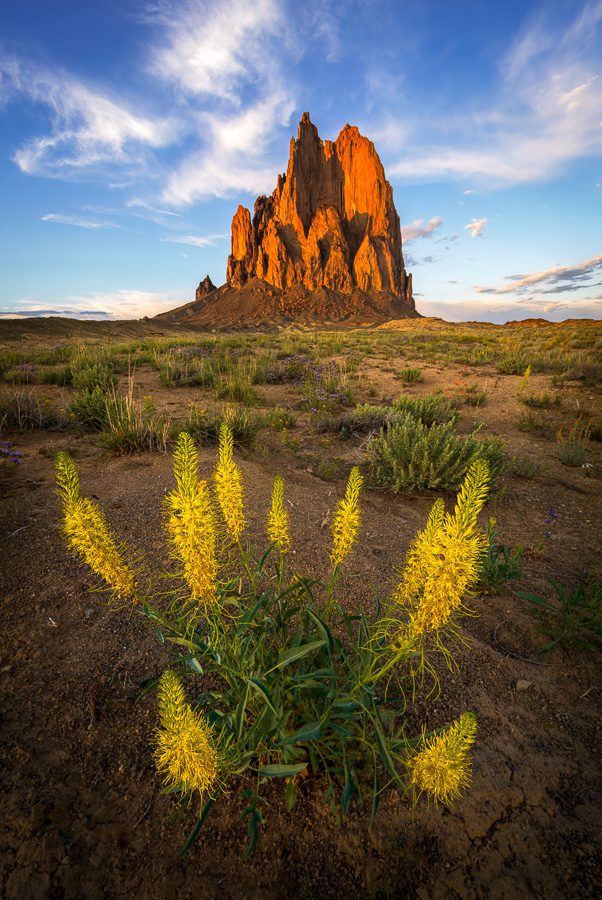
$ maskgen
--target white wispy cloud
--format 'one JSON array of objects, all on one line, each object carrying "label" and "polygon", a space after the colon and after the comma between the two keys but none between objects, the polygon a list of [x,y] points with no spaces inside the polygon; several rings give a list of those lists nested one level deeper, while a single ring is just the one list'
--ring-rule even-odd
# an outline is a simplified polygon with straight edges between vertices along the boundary
[{"label": "white wispy cloud", "polygon": [[292,39],[282,3],[277,0],[257,0],[253,5],[244,0],[232,0],[210,6],[201,0],[187,0],[159,14],[164,28],[163,42],[151,55],[150,68],[154,74],[179,91],[185,100],[198,137],[197,147],[184,157],[168,178],[162,193],[163,202],[175,205],[189,204],[200,198],[244,192],[256,193],[270,189],[274,181],[274,161],[265,157],[278,128],[288,125],[294,108],[293,92],[282,68],[283,49]]},{"label": "white wispy cloud", "polygon": [[570,302],[540,300],[534,296],[523,304],[517,305],[511,301],[505,300],[499,302],[474,300],[441,302],[422,299],[419,305],[420,312],[424,315],[440,317],[449,321],[485,321],[498,323],[533,318],[545,318],[550,321],[557,322],[567,319],[588,317],[598,319],[602,317],[602,297],[593,297]]},{"label": "white wispy cloud", "polygon": [[184,92],[192,96],[206,95],[212,98],[219,97],[237,105],[241,104],[240,87],[270,67],[271,39],[285,31],[281,4],[273,0],[233,0],[211,5],[201,0],[185,0],[179,4],[161,3],[156,6],[157,19],[164,27],[166,42],[152,53],[149,67],[154,75],[158,74]]},{"label": "white wispy cloud", "polygon": [[33,103],[45,106],[50,114],[50,133],[32,138],[14,152],[13,160],[24,173],[49,176],[70,177],[90,168],[111,164],[140,167],[143,161],[143,149],[148,148],[159,148],[173,142],[177,129],[172,118],[154,118],[134,113],[123,101],[111,99],[108,94],[94,90],[64,72],[14,58],[0,59],[0,73],[9,96],[21,96]]},{"label": "white wispy cloud", "polygon": [[434,216],[426,223],[421,219],[415,219],[412,223],[401,226],[402,241],[406,244],[429,235],[436,231],[443,224],[443,219],[439,216]]},{"label": "white wispy cloud", "polygon": [[140,198],[134,197],[127,201],[125,205],[128,208],[141,209],[156,215],[182,218],[181,213],[161,208],[156,208]]},{"label": "white wispy cloud", "polygon": [[19,317],[54,315],[79,318],[118,319],[134,319],[157,314],[179,306],[194,298],[189,296],[164,292],[151,292],[142,290],[123,289],[107,292],[91,292],[69,295],[58,300],[42,301],[29,297],[17,301],[8,309],[0,310],[0,315]]},{"label": "white wispy cloud", "polygon": [[494,187],[544,180],[559,174],[571,161],[602,153],[602,80],[598,76],[601,66],[595,51],[595,36],[602,20],[602,2],[586,3],[569,25],[559,24],[554,27],[545,21],[543,14],[525,27],[500,63],[498,83],[484,108],[446,118],[445,127],[451,137],[444,145],[439,138],[431,142],[423,121],[417,120],[412,137],[413,154],[407,152],[387,169],[391,176],[402,179],[444,180],[469,178]]},{"label": "white wispy cloud", "polygon": [[167,236],[159,239],[163,242],[183,244],[201,248],[215,245],[219,241],[231,236],[228,234],[212,234],[204,236],[192,235],[181,235]]},{"label": "white wispy cloud", "polygon": [[88,229],[119,228],[120,226],[112,222],[87,219],[72,215],[55,213],[48,213],[40,217],[42,221],[49,222]]},{"label": "white wispy cloud", "polygon": [[496,287],[476,286],[475,290],[480,293],[493,294],[506,294],[515,293],[519,294],[538,293],[562,293],[584,287],[595,274],[602,272],[602,254],[571,265],[558,266],[526,275],[514,275],[505,277],[508,283]]},{"label": "white wispy cloud", "polygon": [[470,231],[472,238],[482,236],[488,222],[488,218],[473,218],[470,222],[465,225],[464,228]]},{"label": "white wispy cloud", "polygon": [[186,205],[203,198],[224,197],[243,192],[255,194],[273,190],[275,182],[275,167],[273,159],[267,159],[265,155],[277,126],[287,126],[294,107],[293,99],[279,88],[275,88],[274,93],[259,99],[243,113],[206,112],[198,115],[203,127],[205,146],[189,154],[168,178],[161,197],[164,202],[176,205]]}]

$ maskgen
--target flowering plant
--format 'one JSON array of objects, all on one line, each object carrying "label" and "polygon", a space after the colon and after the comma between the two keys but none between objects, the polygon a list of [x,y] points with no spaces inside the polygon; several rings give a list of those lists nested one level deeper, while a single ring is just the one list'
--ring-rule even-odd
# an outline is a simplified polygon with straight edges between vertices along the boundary
[{"label": "flowering plant", "polygon": [[300,779],[309,775],[321,780],[335,817],[368,798],[374,816],[383,790],[392,786],[416,798],[423,793],[436,802],[451,803],[470,782],[470,748],[476,737],[476,718],[468,711],[439,734],[409,734],[407,711],[419,687],[431,695],[440,689],[431,654],[440,651],[451,666],[451,648],[460,638],[456,619],[467,611],[463,603],[477,583],[486,542],[476,520],[488,494],[488,465],[480,459],[470,467],[452,512],[445,512],[443,500],[436,500],[425,528],[412,543],[396,590],[375,615],[346,613],[336,599],[341,570],[358,536],[361,520],[360,497],[363,479],[357,467],[351,470],[345,495],[333,515],[329,579],[324,583],[290,573],[287,563],[291,544],[282,478],[276,477],[267,524],[268,548],[256,559],[245,541],[246,521],[243,479],[234,458],[232,432],[223,423],[213,489],[198,476],[198,453],[190,435],[180,434],[174,453],[175,488],[166,497],[166,532],[171,551],[180,564],[181,590],[148,598],[124,547],[118,545],[97,504],[82,495],[75,465],[65,452],[57,456],[57,478],[63,505],[63,529],[69,547],[100,576],[116,598],[131,604],[155,625],[160,640],[172,643],[179,653],[157,682],[160,724],[153,738],[154,758],[165,787],[187,805],[193,797],[200,803],[198,820],[182,851],[193,844],[212,806],[234,776],[247,780],[249,848],[254,847],[262,819],[260,805],[266,782],[282,779],[287,807],[292,810],[298,798]]}]

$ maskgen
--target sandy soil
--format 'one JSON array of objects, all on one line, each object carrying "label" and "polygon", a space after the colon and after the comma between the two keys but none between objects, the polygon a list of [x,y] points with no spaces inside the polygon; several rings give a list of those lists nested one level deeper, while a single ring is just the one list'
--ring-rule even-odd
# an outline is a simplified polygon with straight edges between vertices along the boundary
[{"label": "sandy soil", "polygon": [[[419,709],[428,727],[443,725],[470,707],[480,720],[472,789],[450,810],[419,805],[415,811],[393,792],[383,798],[374,826],[356,807],[337,828],[316,780],[307,779],[295,811],[287,813],[281,784],[272,785],[261,842],[251,859],[243,859],[246,840],[240,784],[215,808],[195,848],[181,861],[176,854],[194,821],[196,810],[175,821],[171,798],[163,796],[150,758],[149,739],[156,720],[154,697],[133,701],[143,681],[159,674],[169,657],[144,620],[125,610],[111,610],[84,569],[66,553],[59,532],[52,457],[58,449],[70,449],[77,459],[85,492],[97,498],[119,535],[141,550],[151,566],[165,555],[161,529],[161,500],[172,482],[169,457],[149,454],[115,459],[102,454],[90,436],[47,432],[18,437],[25,459],[18,472],[0,484],[2,642],[0,646],[3,813],[0,819],[0,894],[12,900],[32,898],[274,898],[405,897],[434,898],[599,897],[602,823],[600,775],[601,739],[599,653],[572,648],[541,657],[536,651],[545,641],[529,608],[507,588],[498,596],[479,595],[472,603],[479,617],[464,620],[463,630],[472,645],[457,654],[458,671],[442,674],[442,698]],[[421,365],[426,381],[410,389],[415,394],[477,381],[489,394],[484,408],[463,408],[462,431],[481,418],[488,433],[500,434],[514,453],[529,453],[547,466],[543,476],[530,482],[503,476],[502,489],[486,511],[496,517],[505,542],[525,544],[523,589],[542,591],[548,575],[570,583],[599,562],[601,508],[600,445],[591,443],[591,469],[567,469],[555,458],[553,441],[516,431],[518,378],[497,376],[493,371]],[[293,432],[299,446],[287,446],[276,432],[262,431],[255,447],[239,455],[247,492],[253,538],[260,540],[274,474],[284,475],[298,569],[325,570],[329,515],[342,491],[349,466],[361,459],[360,440],[320,435],[302,415]],[[366,490],[362,536],[349,562],[345,598],[347,608],[372,607],[375,592],[393,584],[393,571],[428,511],[434,496],[398,497]],[[394,368],[411,364],[409,359],[365,362],[362,383],[384,397],[400,394]],[[166,391],[150,369],[137,374],[140,395],[152,393],[159,407],[187,403],[196,390]],[[340,478],[322,482],[313,472],[323,458],[339,459]],[[589,407],[600,409],[600,393],[577,387],[565,389],[565,407],[586,394]],[[559,512],[553,537],[545,538],[545,517],[550,505]],[[280,388],[259,388],[266,406],[281,401]],[[204,473],[209,473],[215,454],[211,447],[202,452]]]}]

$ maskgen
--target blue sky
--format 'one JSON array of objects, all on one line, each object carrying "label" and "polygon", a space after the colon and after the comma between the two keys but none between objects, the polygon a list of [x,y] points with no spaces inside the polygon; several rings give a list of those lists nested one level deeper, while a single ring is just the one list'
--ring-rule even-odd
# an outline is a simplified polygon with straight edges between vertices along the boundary
[{"label": "blue sky", "polygon": [[34,314],[44,311],[129,318],[153,314],[191,300],[198,281],[208,273],[217,285],[224,282],[231,218],[239,202],[251,207],[257,194],[271,192],[288,159],[289,140],[303,111],[308,110],[322,137],[334,139],[347,121],[375,142],[391,184],[402,224],[407,269],[413,272],[418,311],[452,320],[475,319],[497,321],[540,315],[555,320],[602,314],[602,0],[495,3],[491,0],[412,0],[392,2],[310,0],[301,5],[291,0],[181,0],[102,0],[12,0],[3,4],[0,26],[0,313]]}]

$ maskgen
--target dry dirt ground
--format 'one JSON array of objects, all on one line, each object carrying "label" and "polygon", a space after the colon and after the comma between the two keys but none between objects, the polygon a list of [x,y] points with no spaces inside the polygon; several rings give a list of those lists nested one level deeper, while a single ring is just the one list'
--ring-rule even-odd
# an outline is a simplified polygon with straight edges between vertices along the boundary
[{"label": "dry dirt ground", "polygon": [[[478,417],[517,454],[529,454],[545,465],[544,475],[529,481],[507,475],[486,513],[496,517],[504,542],[525,545],[524,578],[496,596],[480,595],[471,602],[479,617],[464,619],[463,630],[471,645],[457,654],[458,671],[442,673],[442,698],[421,708],[427,726],[439,727],[469,708],[479,720],[472,787],[452,809],[411,805],[392,791],[383,797],[374,825],[356,807],[337,828],[317,780],[306,779],[296,809],[287,813],[281,784],[272,785],[262,836],[254,856],[244,859],[246,839],[240,784],[216,805],[195,847],[181,860],[176,854],[194,821],[196,810],[174,820],[172,799],[161,794],[148,740],[157,721],[154,696],[133,702],[142,682],[158,675],[170,657],[145,621],[126,610],[110,609],[84,569],[66,553],[58,528],[59,509],[53,482],[53,453],[62,448],[74,452],[86,494],[96,497],[116,531],[151,562],[164,557],[161,502],[172,481],[169,457],[155,453],[111,459],[98,448],[92,436],[37,431],[17,438],[26,457],[16,473],[0,484],[2,610],[0,655],[2,806],[0,821],[0,894],[8,898],[271,898],[578,898],[600,896],[602,814],[599,652],[569,647],[541,657],[537,652],[545,640],[530,609],[509,588],[545,591],[547,575],[571,584],[599,563],[601,445],[592,443],[587,457],[593,468],[566,469],[555,457],[553,441],[516,431],[518,377],[501,377],[488,367],[476,370],[421,364],[425,381],[408,389],[415,395],[475,380],[488,394],[484,407],[464,407],[460,428],[467,431]],[[326,573],[329,520],[351,464],[361,461],[361,440],[320,435],[301,414],[287,441],[266,428],[252,448],[237,455],[244,475],[252,537],[260,543],[274,474],[284,475],[297,570]],[[397,496],[366,489],[362,534],[347,566],[344,600],[346,607],[373,609],[375,592],[385,593],[416,529],[422,525],[435,495]],[[361,383],[383,397],[401,392],[394,370],[412,363],[407,359],[366,362]],[[158,406],[185,405],[200,394],[196,389],[167,390],[151,369],[138,372],[137,392],[153,395]],[[565,387],[564,408],[579,400],[600,411],[598,389]],[[339,458],[338,478],[326,482],[315,476],[321,460]],[[281,401],[283,388],[258,387],[266,408]],[[559,513],[553,535],[546,539],[546,513],[551,506]],[[202,471],[208,476],[216,450],[202,450]],[[62,389],[47,385],[39,389],[57,397]]]}]

